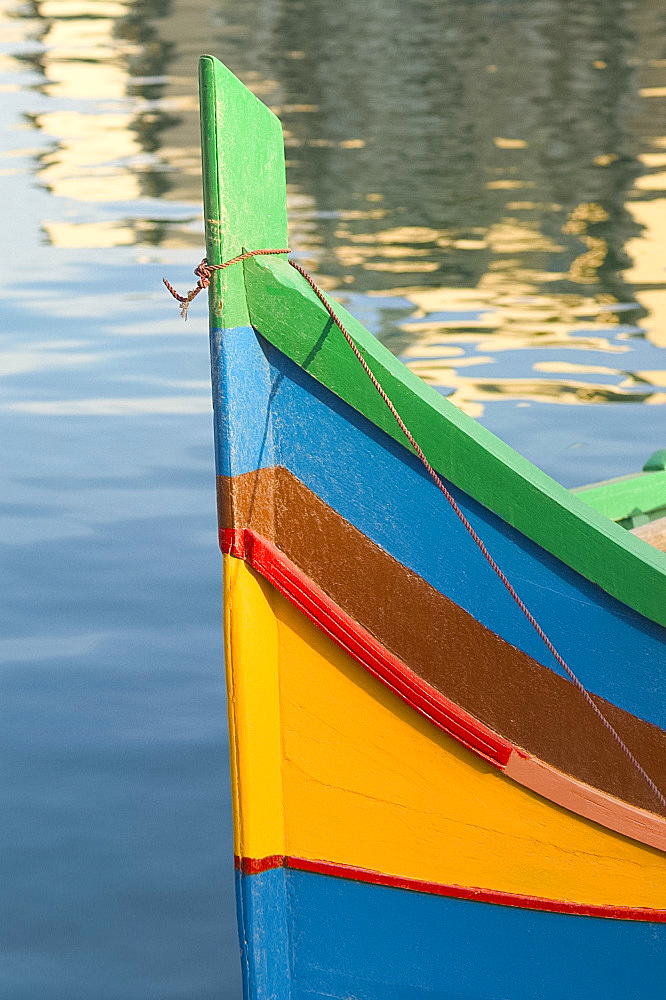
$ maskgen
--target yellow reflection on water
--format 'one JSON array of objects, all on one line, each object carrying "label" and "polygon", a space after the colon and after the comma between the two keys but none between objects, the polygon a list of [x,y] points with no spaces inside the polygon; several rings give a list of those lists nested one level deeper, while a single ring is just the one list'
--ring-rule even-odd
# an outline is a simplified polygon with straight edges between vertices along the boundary
[{"label": "yellow reflection on water", "polygon": [[[637,391],[609,383],[597,383],[560,379],[506,378],[500,377],[484,380],[460,376],[452,369],[447,372],[446,383],[451,390],[448,399],[463,411],[476,418],[482,416],[485,402],[496,402],[502,399],[515,401],[572,405],[608,403],[635,403],[661,405],[666,404],[666,392],[656,392],[651,390]],[[438,365],[434,370],[428,365],[415,364],[410,366],[426,382],[440,384],[442,372]]]},{"label": "yellow reflection on water", "polygon": [[[72,206],[64,219],[57,214],[43,222],[43,232],[53,245],[67,247],[107,247],[146,242],[181,246],[201,243],[200,226],[193,232],[190,216],[200,216],[200,162],[195,61],[183,90],[182,79],[165,75],[170,47],[157,29],[159,20],[184,22],[191,13],[183,1],[145,11],[133,0],[35,0],[29,19],[21,7],[8,19],[18,35],[31,38],[37,47],[24,58],[40,76],[39,90],[48,101],[30,116],[30,124],[51,142],[35,159],[35,174],[39,183],[58,199]],[[181,221],[164,208],[187,188],[188,219]],[[167,218],[146,224],[141,206],[148,199],[157,200],[155,215]],[[104,206],[123,205],[123,219],[103,217]],[[162,133],[177,130],[179,143],[172,145],[160,142]]]},{"label": "yellow reflection on water", "polygon": [[[451,42],[445,29],[454,8],[445,0],[436,18],[404,26],[426,69],[416,81],[410,66],[385,59],[382,30],[389,23],[380,3],[369,6],[377,47],[363,59],[341,60],[334,79],[319,57],[322,29],[341,15],[324,0],[312,0],[293,17],[284,3],[220,0],[211,8],[193,7],[191,0],[34,0],[29,7],[0,10],[4,39],[11,45],[31,44],[21,58],[34,74],[35,108],[28,121],[47,146],[28,151],[37,181],[53,195],[52,212],[42,224],[45,239],[55,247],[192,246],[195,264],[202,244],[196,56],[207,48],[219,52],[258,95],[283,117],[288,158],[290,243],[326,289],[401,299],[381,314],[387,341],[419,375],[452,394],[454,402],[478,415],[489,400],[589,403],[661,400],[661,363],[642,359],[634,373],[610,366],[607,361],[651,345],[666,347],[666,70],[653,29],[659,18],[654,0],[638,0],[636,22],[609,23],[601,8],[581,11],[572,21],[566,3],[554,0],[545,16],[526,4],[513,24],[498,25],[490,53],[480,17],[458,17],[459,41]],[[536,377],[510,378],[502,368],[514,350],[531,365]],[[516,68],[515,44],[522,31],[531,43],[524,48],[525,67]],[[333,28],[353,51],[356,42],[344,24]],[[494,362],[499,375],[491,380],[469,374],[477,364],[489,375]],[[9,55],[0,66],[15,72],[18,59]]]},{"label": "yellow reflection on water", "polygon": [[43,228],[50,244],[64,248],[97,248],[134,245],[137,241],[137,235],[135,227],[114,221],[90,223],[45,222]]},{"label": "yellow reflection on water", "polygon": [[127,114],[84,114],[58,111],[37,116],[35,120],[37,127],[48,133],[59,137],[57,147],[43,159],[39,179],[57,196],[79,201],[99,202],[130,201],[140,197],[139,173],[125,164],[119,165],[118,160],[140,155],[141,149],[134,133],[130,130],[131,116]]},{"label": "yellow reflection on water", "polygon": [[637,225],[640,234],[628,243],[627,251],[633,263],[626,273],[626,279],[640,288],[639,298],[649,314],[645,322],[648,338],[657,346],[666,348],[666,168],[666,137],[653,137],[651,143],[652,149],[642,153],[639,158],[646,172],[637,177],[634,184],[633,197],[627,202],[627,207]]}]

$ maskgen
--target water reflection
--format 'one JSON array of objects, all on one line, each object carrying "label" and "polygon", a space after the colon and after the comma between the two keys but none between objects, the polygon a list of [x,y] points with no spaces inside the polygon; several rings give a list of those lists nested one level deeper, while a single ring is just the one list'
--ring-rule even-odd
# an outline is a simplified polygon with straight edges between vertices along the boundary
[{"label": "water reflection", "polygon": [[[522,379],[497,377],[486,380],[461,376],[456,373],[465,363],[460,363],[448,369],[445,363],[435,367],[417,364],[413,368],[425,381],[437,384],[443,383],[452,389],[448,398],[461,409],[474,417],[482,416],[484,402],[494,402],[502,398],[520,401],[517,405],[528,405],[528,401],[542,403],[555,403],[565,405],[609,403],[639,403],[666,404],[666,392],[649,390],[634,391],[641,381],[631,376],[618,385],[552,378],[546,379],[526,378]],[[600,373],[600,366],[586,368],[582,366],[578,370],[585,373]],[[493,360],[469,358],[470,366]],[[560,365],[556,367],[541,367],[536,370],[555,372],[560,370]],[[664,379],[660,376],[658,384],[665,385]],[[607,374],[620,374],[608,369]]]},{"label": "water reflection", "polygon": [[[297,23],[286,16],[282,23],[289,40],[281,60],[287,102],[305,94],[308,113],[282,112],[288,127],[292,183],[318,207],[317,243],[303,238],[302,251],[316,269],[325,271],[333,284],[396,297],[416,307],[402,324],[386,309],[382,334],[395,352],[460,405],[480,416],[488,399],[526,397],[542,401],[643,402],[641,393],[573,387],[554,379],[497,381],[497,393],[457,372],[489,360],[467,349],[496,354],[511,350],[627,353],[645,333],[658,344],[661,321],[629,268],[642,254],[654,262],[657,241],[664,245],[666,219],[636,208],[642,185],[664,191],[663,179],[646,175],[645,146],[661,142],[666,122],[658,87],[644,85],[665,67],[644,56],[644,33],[662,37],[660,5],[648,2],[626,5],[609,16],[608,4],[596,1],[574,11],[568,3],[464,4],[453,2],[419,6],[418,16],[397,27],[398,11],[377,3],[366,4],[363,27],[355,23],[353,4],[313,4]],[[333,55],[343,60],[345,73],[331,81],[329,67],[308,40],[313,34],[333,40]],[[641,101],[661,101],[661,117],[639,124]],[[652,245],[644,250],[645,226],[654,230]],[[451,345],[466,344],[466,351],[451,354]],[[395,37],[399,36],[402,58],[396,59]]]},{"label": "water reflection", "polygon": [[3,332],[0,336],[0,419],[3,453],[0,523],[1,564],[10,581],[0,602],[3,754],[0,925],[8,961],[0,969],[0,996],[82,1000],[234,999],[240,995],[224,728],[205,308],[199,298],[186,326],[160,284],[162,273],[188,288],[203,245],[195,59],[203,51],[215,52],[284,119],[292,245],[301,261],[422,377],[568,486],[632,472],[663,443],[663,427],[646,408],[666,402],[666,72],[663,4],[655,0],[539,0],[531,4],[510,0],[217,0],[206,7],[189,0],[0,0],[0,176],[4,188]]},{"label": "water reflection", "polygon": [[[426,290],[437,290],[437,313],[454,313],[462,291],[473,291],[495,314],[492,330],[499,351],[507,339],[545,346],[543,324],[557,323],[559,332],[548,331],[548,347],[576,339],[566,331],[568,313],[585,305],[612,337],[613,303],[623,308],[622,323],[646,326],[654,343],[663,343],[663,276],[654,254],[666,231],[664,123],[642,110],[644,101],[663,113],[665,66],[643,54],[661,19],[658,5],[648,0],[627,5],[608,17],[608,4],[599,0],[574,11],[562,0],[533,5],[445,2],[419,5],[415,16],[398,26],[399,10],[380,2],[357,4],[250,2],[241,10],[226,1],[205,17],[184,0],[37,0],[13,11],[30,45],[16,56],[35,71],[35,91],[42,96],[29,123],[51,141],[34,163],[38,180],[69,207],[56,218],[43,220],[44,236],[55,245],[70,247],[133,245],[182,246],[200,244],[198,128],[192,51],[213,46],[284,119],[288,154],[293,246],[329,286],[400,296],[422,309]],[[431,325],[402,324],[402,345],[432,350]],[[390,309],[384,333],[400,347]],[[323,62],[316,39],[326,37],[333,49]],[[529,298],[519,317],[511,303]],[[250,36],[260,61],[246,52]],[[397,37],[403,58],[395,59]]]},{"label": "water reflection", "polygon": [[[198,112],[191,71],[185,93],[166,93],[170,78],[164,74],[175,44],[161,35],[156,25],[172,14],[172,3],[125,0],[36,0],[27,7],[14,10],[34,45],[16,56],[36,73],[35,91],[44,98],[28,117],[31,126],[50,141],[36,158],[35,170],[39,183],[57,198],[67,200],[66,218],[44,219],[43,234],[53,245],[69,247],[98,247],[141,244],[154,245],[180,245],[200,243],[199,205],[179,205],[175,216],[164,200],[180,200],[184,186],[191,198],[199,186],[199,151],[196,121]],[[172,147],[165,140],[164,131],[178,129],[183,113],[189,118],[188,142]]]},{"label": "water reflection", "polygon": [[[201,245],[198,132],[194,54],[205,48],[215,49],[284,119],[293,247],[329,288],[400,298],[407,314],[384,308],[378,333],[408,360],[468,334],[469,322],[456,323],[460,300],[467,295],[489,312],[472,324],[487,331],[482,350],[492,354],[512,348],[618,351],[620,333],[665,344],[666,302],[660,259],[666,232],[666,67],[656,54],[662,12],[653,0],[625,4],[609,16],[607,1],[596,0],[575,11],[563,0],[545,0],[539,5],[480,3],[421,4],[405,24],[397,7],[380,2],[326,4],[251,0],[242,7],[222,1],[213,12],[195,12],[187,0],[37,0],[13,11],[28,46],[16,56],[35,72],[36,105],[29,124],[50,141],[35,159],[36,177],[67,208],[42,223],[45,239],[63,248],[138,245],[173,247]],[[584,309],[596,330],[594,339],[580,339],[573,315]],[[431,366],[427,376],[444,389],[452,386]],[[317,39],[326,37],[331,50],[323,61]],[[445,351],[446,372],[460,368]]]},{"label": "water reflection", "polygon": [[134,396],[126,398],[116,396],[100,398],[45,401],[23,401],[4,405],[6,410],[45,416],[137,416],[153,414],[166,415],[179,415],[208,414],[211,407],[206,395],[200,393],[195,396],[173,395],[165,397],[153,396],[143,398]]}]

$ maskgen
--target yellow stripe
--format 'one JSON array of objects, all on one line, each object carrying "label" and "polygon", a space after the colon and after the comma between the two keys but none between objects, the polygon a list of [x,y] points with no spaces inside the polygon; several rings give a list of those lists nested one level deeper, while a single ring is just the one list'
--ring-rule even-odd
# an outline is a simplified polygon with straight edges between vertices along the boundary
[{"label": "yellow stripe", "polygon": [[[258,756],[239,777],[264,789],[264,795],[241,789],[244,836],[242,853],[249,857],[283,854],[355,866],[413,879],[591,904],[666,908],[666,856],[568,812],[511,781],[435,729],[369,675],[247,567],[226,556],[235,574],[231,597],[233,632],[239,642],[233,661],[233,683],[238,691],[240,675],[256,678],[252,685],[246,683],[244,711],[235,713],[236,739],[240,759]],[[274,686],[279,664],[279,700]]]},{"label": "yellow stripe", "polygon": [[224,555],[224,624],[232,789],[234,816],[234,847],[236,856],[261,857],[284,853],[283,818],[283,799],[281,773],[281,743],[277,665],[278,661],[278,622],[271,604],[276,599],[282,600],[272,587],[237,559]]}]

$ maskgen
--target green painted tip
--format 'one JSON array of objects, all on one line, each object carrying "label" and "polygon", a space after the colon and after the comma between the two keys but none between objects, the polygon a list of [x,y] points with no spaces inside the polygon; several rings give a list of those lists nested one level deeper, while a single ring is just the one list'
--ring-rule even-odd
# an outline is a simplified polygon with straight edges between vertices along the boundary
[{"label": "green painted tip", "polygon": [[[287,234],[285,163],[281,124],[274,114],[217,59],[207,55],[199,58],[204,200],[206,235],[206,256],[210,264],[219,264],[249,250],[281,248],[288,246]],[[212,326],[229,327],[249,323],[242,266],[219,272],[211,283],[209,298]]]}]

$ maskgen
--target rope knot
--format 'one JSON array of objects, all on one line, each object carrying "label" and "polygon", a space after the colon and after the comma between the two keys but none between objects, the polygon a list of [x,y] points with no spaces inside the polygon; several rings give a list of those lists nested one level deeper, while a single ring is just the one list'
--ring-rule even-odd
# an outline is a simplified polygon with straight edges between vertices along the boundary
[{"label": "rope knot", "polygon": [[289,247],[280,249],[264,249],[247,251],[221,264],[209,264],[205,256],[194,270],[194,274],[198,278],[197,285],[184,296],[180,295],[164,277],[163,282],[167,289],[174,298],[181,303],[180,313],[183,319],[187,321],[187,314],[189,305],[198,294],[209,286],[215,270],[221,270],[235,263],[256,255],[263,255],[286,254],[290,252]]},{"label": "rope knot", "polygon": [[194,273],[199,279],[198,285],[202,288],[208,287],[209,284],[212,277],[212,271],[207,262],[207,258],[203,258],[199,265],[194,269]]}]

